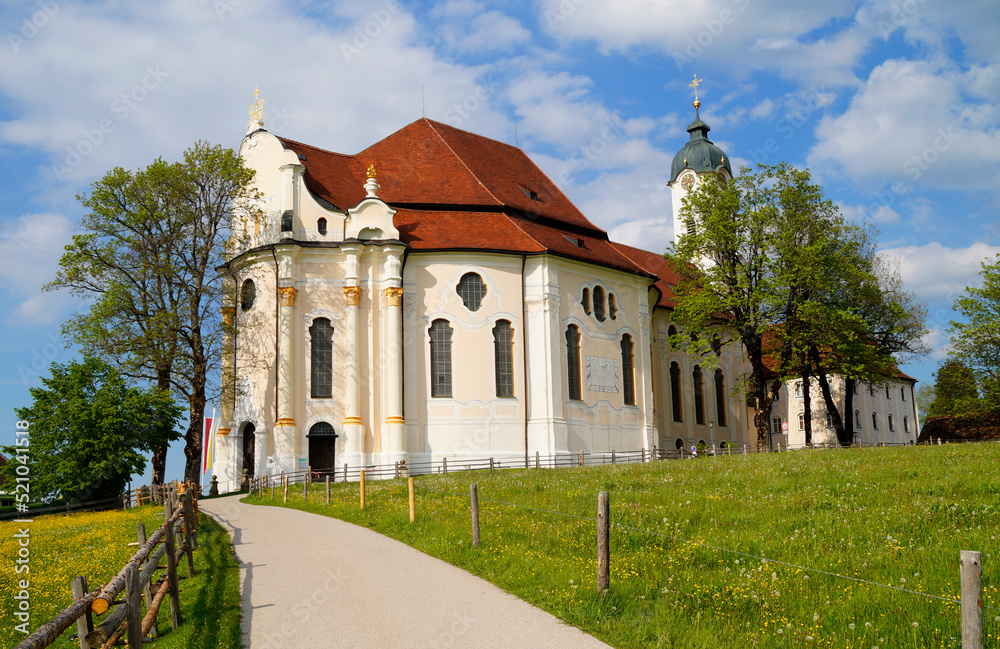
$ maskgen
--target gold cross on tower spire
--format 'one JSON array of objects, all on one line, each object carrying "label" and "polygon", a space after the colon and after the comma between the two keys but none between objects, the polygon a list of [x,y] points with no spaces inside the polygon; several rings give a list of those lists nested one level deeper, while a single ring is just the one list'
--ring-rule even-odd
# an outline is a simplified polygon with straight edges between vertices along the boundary
[{"label": "gold cross on tower spire", "polygon": [[250,121],[249,126],[253,126],[254,122],[263,122],[263,112],[264,102],[259,99],[259,87],[256,87],[254,95],[256,100],[249,110]]},{"label": "gold cross on tower spire", "polygon": [[697,95],[698,85],[703,82],[703,79],[699,79],[695,73],[692,83],[688,86],[693,88],[695,93],[695,99],[693,105],[697,111],[701,105]]}]

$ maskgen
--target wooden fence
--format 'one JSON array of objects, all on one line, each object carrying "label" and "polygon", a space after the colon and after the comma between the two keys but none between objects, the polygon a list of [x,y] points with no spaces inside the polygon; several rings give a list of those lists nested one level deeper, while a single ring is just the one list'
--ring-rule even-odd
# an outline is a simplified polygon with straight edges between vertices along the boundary
[{"label": "wooden fence", "polygon": [[[685,449],[671,449],[656,447],[631,451],[587,452],[548,454],[507,454],[473,459],[444,457],[425,461],[400,461],[393,464],[350,466],[346,463],[339,467],[318,468],[310,467],[298,471],[264,475],[244,480],[242,490],[257,493],[270,489],[284,489],[291,485],[307,485],[314,482],[322,482],[327,478],[334,483],[360,480],[362,471],[367,479],[387,479],[429,474],[447,474],[451,471],[496,471],[504,469],[543,469],[642,463],[654,461],[714,457],[724,455],[737,455],[783,453],[792,450],[821,450],[843,448],[837,444],[794,448],[779,445],[774,448],[756,448],[746,445],[726,444],[700,449],[695,453]],[[869,448],[909,445],[880,443],[863,446]]]},{"label": "wooden fence", "polygon": [[[156,619],[164,600],[169,596],[172,628],[176,628],[182,623],[180,606],[177,564],[186,557],[188,577],[194,574],[193,552],[197,547],[197,493],[193,484],[180,484],[172,491],[161,491],[164,502],[164,523],[147,537],[144,523],[138,525],[136,543],[139,549],[112,580],[90,592],[84,576],[76,577],[71,584],[73,603],[17,645],[14,649],[38,649],[52,645],[75,621],[81,649],[110,648],[124,638],[129,649],[141,649],[144,637],[157,634]],[[164,560],[166,564],[166,573],[153,581]],[[106,616],[95,628],[94,616]],[[183,536],[178,546],[176,538],[178,534]],[[124,591],[124,599],[116,600]]]}]

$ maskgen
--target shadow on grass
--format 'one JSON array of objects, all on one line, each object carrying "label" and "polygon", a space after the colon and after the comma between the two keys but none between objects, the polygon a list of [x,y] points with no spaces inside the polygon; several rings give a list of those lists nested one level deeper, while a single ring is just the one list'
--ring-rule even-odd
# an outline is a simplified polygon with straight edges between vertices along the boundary
[{"label": "shadow on grass", "polygon": [[[205,514],[201,514],[198,538],[198,548],[194,553],[196,574],[181,581],[182,624],[178,629],[169,631],[155,641],[154,646],[160,648],[241,649],[241,620],[239,579],[240,575],[238,562],[232,551],[229,535],[218,523]],[[167,617],[162,617],[165,610],[161,609],[160,628],[169,627],[169,608],[165,605]]]}]

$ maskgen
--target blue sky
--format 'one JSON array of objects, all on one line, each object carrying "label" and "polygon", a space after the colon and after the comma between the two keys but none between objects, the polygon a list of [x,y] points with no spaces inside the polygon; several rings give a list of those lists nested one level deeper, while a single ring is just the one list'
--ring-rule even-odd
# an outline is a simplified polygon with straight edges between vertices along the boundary
[{"label": "blue sky", "polygon": [[[39,291],[49,279],[82,211],[75,197],[112,167],[139,168],[160,156],[172,160],[199,138],[236,147],[244,134],[255,87],[260,87],[270,131],[338,152],[354,153],[423,115],[507,142],[517,142],[589,217],[619,241],[660,252],[671,237],[668,173],[673,154],[687,141],[686,125],[693,119],[691,78],[700,76],[701,117],[712,127],[710,136],[737,165],[781,161],[809,168],[847,217],[876,224],[884,251],[897,259],[904,281],[929,306],[931,356],[902,367],[925,383],[944,354],[952,301],[976,276],[981,261],[1000,252],[1000,48],[996,48],[1000,4],[986,0],[827,0],[547,0],[500,2],[279,2],[275,0],[149,0],[89,2],[78,0],[10,1],[0,7],[0,281],[4,307],[0,315],[0,444],[13,441],[14,408],[30,403],[28,391],[51,361],[66,362],[75,356],[59,339],[59,326],[79,304],[72,296]],[[180,476],[183,459],[179,448],[171,452],[167,477]]]}]

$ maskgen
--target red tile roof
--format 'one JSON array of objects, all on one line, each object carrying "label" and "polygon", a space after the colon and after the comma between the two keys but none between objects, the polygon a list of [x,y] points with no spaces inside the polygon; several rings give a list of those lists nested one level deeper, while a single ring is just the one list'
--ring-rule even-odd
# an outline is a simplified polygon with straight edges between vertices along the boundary
[{"label": "red tile roof", "polygon": [[661,254],[655,253],[618,243],[612,243],[615,247],[650,274],[658,277],[654,285],[659,292],[659,297],[656,306],[671,309],[675,308],[677,303],[673,289],[680,281],[680,277],[669,261]]},{"label": "red tile roof", "polygon": [[305,167],[304,177],[307,187],[318,197],[345,211],[365,198],[364,184],[369,163],[375,166],[380,198],[398,211],[394,221],[402,240],[416,250],[493,250],[528,254],[546,252],[643,275],[656,275],[608,240],[607,233],[590,222],[539,168],[517,147],[422,118],[355,155],[338,154],[280,137],[284,146],[297,154]]}]

